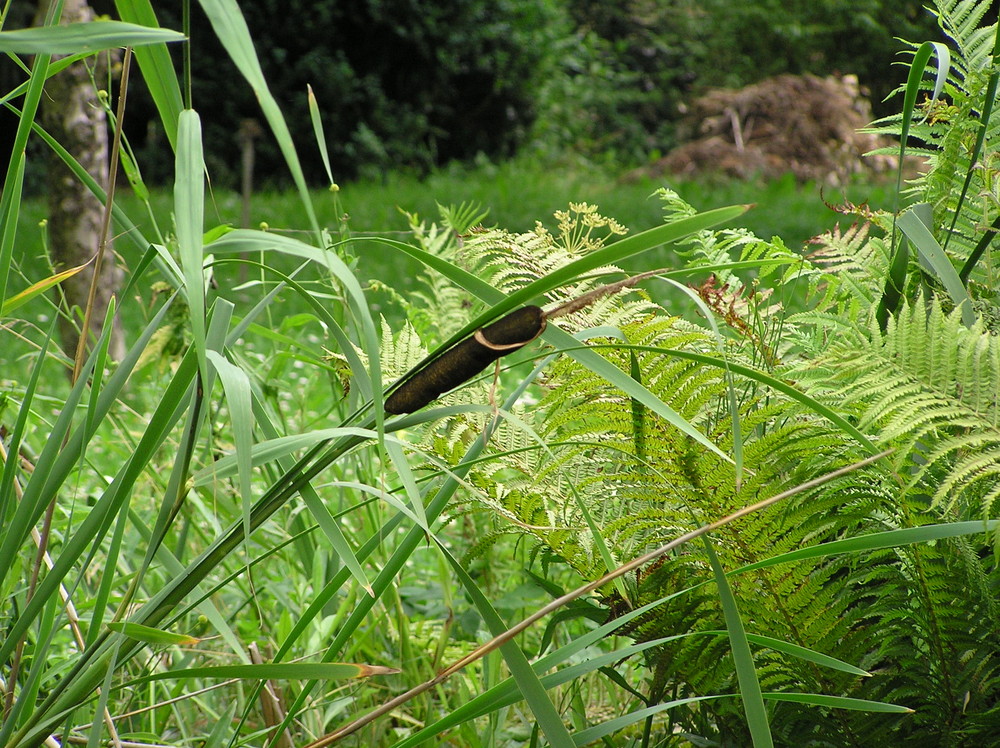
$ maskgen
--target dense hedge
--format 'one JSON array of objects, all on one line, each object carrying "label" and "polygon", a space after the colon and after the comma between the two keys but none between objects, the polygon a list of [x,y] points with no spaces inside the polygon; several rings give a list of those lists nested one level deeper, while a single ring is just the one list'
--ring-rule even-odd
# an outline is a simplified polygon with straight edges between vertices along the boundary
[{"label": "dense hedge", "polygon": [[[328,148],[337,179],[395,168],[427,169],[438,163],[472,157],[481,151],[493,158],[509,156],[524,137],[534,117],[535,92],[553,12],[545,0],[452,0],[432,3],[407,0],[244,0],[241,4],[268,82],[285,112],[311,179],[323,180],[306,101],[306,85],[311,84],[323,113]],[[239,161],[238,126],[245,118],[260,118],[256,101],[223,52],[197,6],[192,16],[193,99],[203,118],[211,171],[217,180],[233,182]],[[148,101],[137,100],[130,116],[132,132],[140,134],[146,163],[157,160],[156,130],[145,131],[153,111]],[[257,171],[263,175],[283,173],[278,150],[269,137],[258,140]],[[162,25],[180,28],[179,10],[156,6]],[[152,167],[166,176],[170,164]]]},{"label": "dense hedge", "polygon": [[[941,39],[935,19],[920,0],[766,0],[568,0],[564,3],[577,44],[563,55],[561,69],[551,74],[540,109],[546,134],[577,148],[581,147],[629,163],[675,146],[675,123],[693,97],[710,87],[741,87],[780,73],[827,75],[833,73],[855,73],[873,100],[876,116],[897,110],[880,102],[905,80],[905,70],[889,64],[903,47],[898,38]],[[569,91],[585,106],[575,113],[558,106]]]},{"label": "dense hedge", "polygon": [[[443,0],[244,0],[240,2],[268,80],[284,109],[312,183],[324,183],[306,103],[306,84],[311,84],[324,114],[327,142],[337,180],[376,175],[400,168],[423,172],[440,164],[479,155],[499,160],[525,148],[545,159],[571,152],[627,168],[675,145],[675,126],[688,101],[709,86],[741,86],[778,73],[857,73],[877,104],[904,78],[902,67],[886,65],[901,48],[895,37],[917,39],[940,38],[934,20],[918,0],[754,0]],[[238,128],[244,119],[260,118],[257,103],[218,44],[196,1],[192,3],[193,99],[203,118],[209,164],[215,185],[235,185],[240,171]],[[152,105],[135,76],[125,125],[148,182],[162,182],[172,176],[172,159]],[[287,173],[269,135],[257,140],[257,183],[280,179]],[[181,29],[180,3],[156,3],[161,25]],[[114,14],[111,0],[93,0],[97,11]],[[3,90],[16,85],[11,65]],[[4,141],[13,130],[0,121]]]}]

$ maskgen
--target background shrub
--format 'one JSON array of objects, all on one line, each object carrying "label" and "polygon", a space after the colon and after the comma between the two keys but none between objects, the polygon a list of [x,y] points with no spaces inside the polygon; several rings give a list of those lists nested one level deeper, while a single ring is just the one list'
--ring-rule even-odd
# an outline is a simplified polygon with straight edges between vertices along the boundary
[{"label": "background shrub", "polygon": [[[441,162],[469,159],[481,151],[494,159],[510,155],[532,121],[537,74],[552,11],[544,0],[453,0],[441,3],[415,3],[404,0],[258,0],[241,6],[255,43],[266,78],[286,112],[310,180],[325,181],[319,161],[309,156],[316,148],[307,108],[306,86],[311,84],[324,115],[327,143],[337,179],[401,168],[424,171]],[[192,56],[213,63],[199,65],[192,80],[195,104],[204,114],[214,179],[233,184],[239,173],[239,143],[235,133],[242,119],[259,118],[259,107],[248,87],[234,84],[238,76],[197,5],[193,4]],[[170,170],[151,102],[135,97],[127,124],[153,179]],[[264,175],[283,173],[281,157],[272,140],[268,136],[257,141],[257,170]],[[163,26],[181,28],[180,10],[161,5],[156,8]]]},{"label": "background shrub", "polygon": [[[252,0],[241,5],[268,83],[284,108],[311,182],[324,183],[307,109],[306,85],[311,84],[324,115],[327,144],[336,178],[374,177],[398,168],[422,174],[450,161],[501,160],[520,150],[551,161],[572,153],[623,169],[657,157],[677,145],[676,125],[687,103],[708,87],[739,87],[779,73],[855,73],[872,95],[876,117],[888,113],[879,103],[902,81],[902,68],[886,65],[903,46],[895,38],[936,39],[941,34],[920,0],[866,0],[848,5],[831,0],[745,3],[728,0],[478,0],[416,3],[405,0]],[[191,54],[198,64],[192,78],[194,104],[204,115],[209,168],[216,186],[235,186],[239,177],[239,130],[244,120],[260,118],[258,104],[224,53],[197,3],[192,4]],[[171,173],[171,157],[154,108],[135,76],[125,126],[149,183],[164,183]],[[280,156],[269,135],[256,141],[258,182],[281,183],[285,178]],[[31,24],[33,4],[14,6],[5,21],[5,29]],[[155,8],[162,26],[181,29],[180,7],[161,3]],[[0,139],[11,141],[17,120],[7,112],[0,119]],[[0,73],[6,91],[21,81],[21,72],[8,65]],[[96,0],[94,10],[115,17],[113,2]],[[28,185],[41,189],[42,177],[28,173]],[[180,69],[180,47],[172,49]]]}]

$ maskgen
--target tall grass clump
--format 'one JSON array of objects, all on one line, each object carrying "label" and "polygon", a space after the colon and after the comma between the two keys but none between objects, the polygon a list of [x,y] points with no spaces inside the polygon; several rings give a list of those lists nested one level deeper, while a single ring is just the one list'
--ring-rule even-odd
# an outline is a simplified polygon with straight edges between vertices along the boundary
[{"label": "tall grass clump", "polygon": [[[232,3],[204,3],[214,30],[251,86],[296,184],[308,226],[307,238],[205,225],[205,165],[199,117],[169,65],[166,43],[184,43],[180,33],[157,28],[149,7],[122,5],[122,21],[100,21],[3,33],[0,46],[11,54],[34,55],[25,84],[5,96],[9,103],[21,98],[19,129],[3,191],[2,289],[5,347],[17,374],[6,381],[0,545],[3,592],[3,745],[34,745],[50,741],[301,741],[328,731],[361,697],[343,685],[357,678],[381,679],[391,691],[401,669],[409,680],[433,672],[417,653],[436,640],[439,658],[452,653],[447,632],[410,631],[401,584],[408,567],[430,568],[449,599],[454,578],[447,564],[422,560],[428,540],[447,551],[439,518],[492,433],[488,426],[457,466],[443,467],[432,480],[414,474],[398,433],[440,416],[435,412],[387,421],[381,406],[383,387],[379,330],[353,266],[351,237],[320,227],[282,114],[263,79],[239,11]],[[47,76],[103,50],[123,46],[131,50],[160,110],[175,156],[172,222],[167,226],[129,214],[34,120]],[[59,353],[53,325],[39,327],[37,320],[74,313],[49,301],[45,293],[64,277],[57,273],[17,290],[14,259],[27,139],[37,138],[107,205],[131,271],[99,335],[74,363]],[[503,647],[546,732],[564,742],[569,735],[516,644]],[[634,255],[739,213],[737,208],[651,231],[622,249]],[[110,360],[108,346],[112,315],[126,316],[139,330],[121,361]],[[249,279],[239,295],[213,280],[235,262],[245,265]],[[293,319],[282,316],[283,299],[297,295],[310,311]],[[481,283],[474,289],[500,308],[514,303]],[[126,163],[137,195],[145,192],[136,164]],[[272,259],[291,256],[298,267],[285,274]],[[386,252],[413,249],[388,240]],[[479,591],[484,616],[495,609]],[[495,662],[481,677],[494,679]]]}]

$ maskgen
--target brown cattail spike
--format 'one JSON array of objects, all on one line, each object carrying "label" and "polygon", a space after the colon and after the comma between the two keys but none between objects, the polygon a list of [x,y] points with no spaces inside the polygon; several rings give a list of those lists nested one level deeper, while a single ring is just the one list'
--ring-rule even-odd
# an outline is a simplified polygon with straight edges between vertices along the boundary
[{"label": "brown cattail spike", "polygon": [[473,335],[460,342],[407,379],[385,402],[385,411],[391,414],[411,413],[425,406],[443,393],[447,392],[483,371],[489,364],[529,343],[541,334],[546,324],[546,316],[542,309],[536,306],[527,306],[511,312],[497,321],[479,330]]}]

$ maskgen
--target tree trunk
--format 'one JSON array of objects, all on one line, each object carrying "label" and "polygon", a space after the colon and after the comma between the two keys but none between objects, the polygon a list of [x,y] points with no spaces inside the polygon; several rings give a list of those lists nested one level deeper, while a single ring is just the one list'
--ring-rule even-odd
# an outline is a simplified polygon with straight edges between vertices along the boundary
[{"label": "tree trunk", "polygon": [[[61,284],[68,305],[66,315],[60,318],[60,332],[63,349],[71,358],[75,356],[94,273],[94,259],[101,240],[104,207],[55,154],[51,154],[48,169],[48,197],[49,205],[48,238],[53,265],[59,270],[88,263],[87,268]],[[100,184],[107,184],[109,148],[106,117],[97,99],[97,92],[84,62],[77,62],[46,82],[41,114],[42,124],[55,139],[63,145]],[[102,265],[88,331],[93,337],[101,334],[110,300],[118,292],[123,274],[117,264],[109,241]],[[64,0],[61,23],[91,21],[95,15],[85,0]],[[109,351],[114,360],[120,360],[126,351],[120,321],[116,314]],[[39,0],[39,18],[44,17],[49,0]],[[99,70],[94,80],[102,80]],[[92,57],[85,63],[94,64]]]}]

